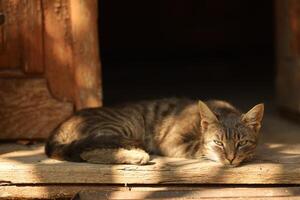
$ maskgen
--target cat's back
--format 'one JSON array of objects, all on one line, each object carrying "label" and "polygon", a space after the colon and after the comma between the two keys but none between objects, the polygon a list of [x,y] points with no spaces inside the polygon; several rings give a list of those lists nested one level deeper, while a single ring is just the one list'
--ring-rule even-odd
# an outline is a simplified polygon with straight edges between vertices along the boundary
[{"label": "cat's back", "polygon": [[134,106],[138,109],[140,113],[144,116],[146,120],[152,118],[154,119],[152,120],[158,120],[171,115],[177,115],[179,114],[190,105],[196,103],[193,100],[185,98],[165,98],[163,99],[143,101],[142,101],[136,104],[131,104]]},{"label": "cat's back", "polygon": [[103,121],[116,123],[120,123],[126,121],[134,121],[135,124],[137,119],[138,122],[144,121],[143,122],[148,124],[157,122],[170,115],[174,116],[179,114],[190,105],[196,102],[190,99],[184,98],[161,98],[163,99],[147,100],[139,101],[135,102],[131,102],[114,105],[95,108],[91,108],[83,109],[75,113],[74,118],[78,117],[83,119],[88,122],[95,123],[95,121]]},{"label": "cat's back", "polygon": [[164,98],[166,99],[151,100],[129,103],[125,103],[113,106],[107,106],[95,108],[88,108],[77,111],[70,117],[61,124],[58,128],[53,131],[53,135],[59,135],[67,140],[72,140],[79,137],[82,135],[90,134],[100,129],[113,128],[119,128],[121,127],[131,129],[132,132],[150,131],[146,129],[153,129],[156,124],[157,124],[165,118],[170,116],[174,116],[181,112],[189,105],[193,103],[193,101],[188,99],[172,98]]}]

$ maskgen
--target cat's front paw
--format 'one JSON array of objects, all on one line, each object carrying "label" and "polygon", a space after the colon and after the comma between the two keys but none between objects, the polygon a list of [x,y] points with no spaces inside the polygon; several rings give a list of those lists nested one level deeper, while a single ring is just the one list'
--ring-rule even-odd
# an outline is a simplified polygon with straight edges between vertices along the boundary
[{"label": "cat's front paw", "polygon": [[126,161],[126,162],[124,163],[129,164],[144,165],[148,163],[150,159],[150,158],[149,154],[144,151],[140,149],[130,149],[132,150],[127,150],[129,151],[127,155],[128,157],[127,156]]},{"label": "cat's front paw", "polygon": [[91,163],[108,164],[128,164],[143,165],[148,163],[150,159],[150,157],[148,153],[141,149],[137,148],[129,149],[120,148],[116,149],[96,149],[83,152],[80,156],[84,160]]}]

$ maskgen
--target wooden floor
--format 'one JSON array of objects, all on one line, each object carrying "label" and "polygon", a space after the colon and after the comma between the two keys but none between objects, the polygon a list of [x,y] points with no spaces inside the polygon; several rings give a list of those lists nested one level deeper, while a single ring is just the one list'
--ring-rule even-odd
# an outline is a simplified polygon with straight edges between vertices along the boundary
[{"label": "wooden floor", "polygon": [[25,198],[43,198],[70,197],[79,192],[77,199],[109,198],[114,199],[146,198],[157,199],[179,199],[183,198],[192,199],[198,197],[213,199],[222,197],[231,198],[246,197],[250,199],[260,199],[264,198],[279,199],[283,198],[294,199],[300,199],[300,125],[286,120],[271,112],[266,115],[261,135],[261,141],[257,151],[257,156],[253,161],[236,168],[224,168],[213,162],[170,158],[154,157],[150,164],[145,166],[123,165],[106,165],[64,162],[48,159],[43,152],[43,144],[26,145],[9,143],[0,144],[0,198],[20,197]]}]

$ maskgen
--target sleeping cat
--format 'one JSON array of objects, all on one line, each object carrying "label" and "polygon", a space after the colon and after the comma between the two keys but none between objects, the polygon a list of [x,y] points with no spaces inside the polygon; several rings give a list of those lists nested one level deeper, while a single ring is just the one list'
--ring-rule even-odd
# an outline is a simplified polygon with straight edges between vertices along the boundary
[{"label": "sleeping cat", "polygon": [[133,104],[120,105],[113,107],[91,108],[80,110],[55,129],[46,144],[45,151],[48,156],[55,159],[79,162],[102,163],[147,164],[150,159],[149,154],[153,154],[171,157],[178,157],[198,159],[203,158],[218,162],[224,165],[236,166],[244,161],[252,158],[257,142],[264,110],[264,104],[258,104],[245,114],[243,114],[230,104],[228,102],[215,100],[205,102],[186,99],[180,99],[172,98],[150,101],[145,101]]}]

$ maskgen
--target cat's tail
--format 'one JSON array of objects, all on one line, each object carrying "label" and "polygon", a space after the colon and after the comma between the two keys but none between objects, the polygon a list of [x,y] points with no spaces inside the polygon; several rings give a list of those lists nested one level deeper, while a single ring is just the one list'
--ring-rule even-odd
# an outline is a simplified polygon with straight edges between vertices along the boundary
[{"label": "cat's tail", "polygon": [[71,157],[68,155],[72,155],[72,154],[67,153],[71,151],[72,145],[74,146],[74,141],[63,142],[59,136],[58,132],[58,128],[54,130],[52,135],[49,138],[46,143],[45,147],[45,151],[46,155],[50,158],[53,158],[59,160],[75,161],[79,162],[83,160],[82,159],[74,154]]},{"label": "cat's tail", "polygon": [[59,127],[54,130],[52,135],[51,135],[46,143],[45,148],[45,152],[48,157],[53,158],[59,160],[63,160],[77,162],[81,162],[85,161],[81,157],[81,153],[88,150],[99,148],[104,148],[107,146],[105,142],[113,146],[119,146],[111,144],[119,141],[115,138],[108,137],[108,139],[105,135],[101,137],[97,137],[96,135],[92,134],[87,136],[77,137],[74,135],[83,135],[81,134],[77,134],[78,130],[67,130],[63,127]]},{"label": "cat's tail", "polygon": [[115,163],[138,164],[145,164],[150,160],[149,154],[144,151],[141,146],[140,142],[136,140],[123,137],[119,134],[89,133],[91,134],[82,133],[77,129],[66,129],[68,121],[67,121],[53,131],[52,135],[49,138],[45,146],[45,152],[48,157],[53,158],[59,160],[63,160],[77,162],[105,163]]},{"label": "cat's tail", "polygon": [[48,140],[45,146],[45,151],[46,155],[50,158],[53,158],[59,160],[70,160],[65,155],[66,149],[68,149],[68,145],[64,144],[60,144],[57,142],[52,140]]},{"label": "cat's tail", "polygon": [[75,117],[71,117],[71,118],[61,124],[56,128],[53,130],[45,145],[45,152],[48,157],[53,158],[59,160],[65,160],[70,161],[81,162],[83,161],[80,157],[78,150],[80,149],[76,148],[79,146],[78,142],[82,135],[81,125],[81,121],[79,120]]}]

